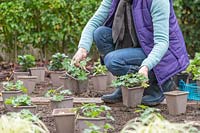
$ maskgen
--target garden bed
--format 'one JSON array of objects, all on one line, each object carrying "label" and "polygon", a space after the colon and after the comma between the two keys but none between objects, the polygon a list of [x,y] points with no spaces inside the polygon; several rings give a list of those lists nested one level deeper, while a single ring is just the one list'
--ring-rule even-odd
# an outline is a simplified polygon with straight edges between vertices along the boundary
[{"label": "garden bed", "polygon": [[[139,113],[135,113],[136,109],[129,108],[125,107],[122,103],[117,103],[119,104],[108,104],[112,109],[111,114],[114,118],[115,120],[114,122],[110,122],[114,127],[115,128],[114,132],[110,130],[110,133],[118,133],[122,128],[129,120],[139,116]],[[196,123],[200,125],[200,104],[198,105],[197,106],[196,102],[192,102],[192,104],[188,104],[187,110],[186,114],[182,115],[175,116],[169,115],[166,104],[162,104],[155,107],[161,109],[161,114],[168,120],[172,122],[179,122],[177,123],[195,121]],[[45,124],[47,126],[51,133],[56,133],[55,123],[53,118],[52,113],[50,106],[50,103],[49,105],[47,100],[46,102],[38,104],[38,113],[40,117],[40,118]],[[42,97],[48,89],[52,87],[50,83],[50,78],[46,77],[44,82],[37,84],[36,88],[34,92],[31,96],[32,98],[37,97]],[[92,89],[92,85],[90,84],[89,86],[90,90],[78,96],[74,96],[77,97],[89,98],[94,97],[99,97],[106,93],[111,93],[114,89],[109,87],[106,91],[102,92],[96,92],[98,91]],[[7,113],[3,106],[2,101],[0,104],[0,115]],[[79,105],[77,104],[79,100],[83,101],[79,99],[75,104],[75,106]],[[2,89],[2,87],[0,87],[0,92]],[[91,101],[91,100],[92,99],[88,100]]]}]

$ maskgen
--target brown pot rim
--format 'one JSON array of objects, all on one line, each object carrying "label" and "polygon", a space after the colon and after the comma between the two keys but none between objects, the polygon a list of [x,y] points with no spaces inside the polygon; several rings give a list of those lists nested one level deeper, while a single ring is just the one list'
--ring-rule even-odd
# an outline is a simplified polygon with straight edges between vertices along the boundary
[{"label": "brown pot rim", "polygon": [[64,101],[73,100],[75,98],[71,97],[66,97],[61,101],[57,101],[50,99],[50,101],[55,102],[60,102]]},{"label": "brown pot rim", "polygon": [[19,90],[7,91],[3,90],[2,92],[1,90],[2,94],[4,93],[8,94],[13,93],[18,93],[23,91]]},{"label": "brown pot rim", "polygon": [[31,68],[29,69],[31,70],[45,70],[45,67],[33,67]]},{"label": "brown pot rim", "polygon": [[128,87],[128,88],[123,86],[122,88],[130,90],[140,89],[144,89],[144,87],[140,86],[132,87]]},{"label": "brown pot rim", "polygon": [[78,115],[77,120],[92,120],[90,121],[97,120],[106,120],[106,117],[103,117],[93,118],[81,116],[79,116]]},{"label": "brown pot rim", "polygon": [[[54,117],[62,117],[62,116],[75,116],[76,115],[76,111],[72,111],[73,110],[73,108],[58,108],[58,109],[53,109],[52,116],[54,116]],[[71,112],[68,112],[68,113],[64,112],[64,110],[70,110]],[[64,113],[60,113],[60,112],[64,112]],[[59,111],[61,111],[59,112]],[[58,111],[58,112],[57,111]],[[57,112],[57,113],[56,113]]]},{"label": "brown pot rim", "polygon": [[181,91],[171,91],[169,92],[165,92],[164,95],[169,96],[176,96],[185,95],[189,94],[189,92]]},{"label": "brown pot rim", "polygon": [[38,106],[34,105],[29,105],[31,106],[18,106],[16,107],[12,106],[15,108],[20,108],[18,109],[25,108],[36,108]]},{"label": "brown pot rim", "polygon": [[39,77],[37,76],[18,76],[18,79],[37,79]]},{"label": "brown pot rim", "polygon": [[107,74],[100,74],[96,75],[89,75],[89,78],[98,77],[107,76]]}]

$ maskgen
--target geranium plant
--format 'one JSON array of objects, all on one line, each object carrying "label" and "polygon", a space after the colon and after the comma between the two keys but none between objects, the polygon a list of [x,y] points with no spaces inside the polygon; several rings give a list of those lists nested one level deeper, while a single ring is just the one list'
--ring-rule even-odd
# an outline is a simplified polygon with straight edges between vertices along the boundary
[{"label": "geranium plant", "polygon": [[26,55],[19,55],[17,59],[18,64],[22,67],[22,71],[26,71],[24,72],[28,71],[28,69],[35,66],[36,65],[35,58],[34,56],[28,54]]},{"label": "geranium plant", "polygon": [[63,66],[64,68],[67,72],[67,74],[68,74],[74,78],[80,80],[86,80],[89,73],[89,72],[86,68],[87,62],[90,61],[90,58],[86,58],[85,60],[81,61],[80,62],[79,66],[76,66],[73,62],[72,64],[72,60],[68,58],[65,58],[63,62]]},{"label": "geranium plant", "polygon": [[94,67],[92,73],[93,71],[93,76],[99,75],[103,75],[101,74],[105,75],[107,71],[107,69],[105,65],[101,65],[100,61],[94,63]]},{"label": "geranium plant", "polygon": [[133,74],[135,73],[129,73],[131,74],[127,74],[122,76],[117,77],[116,81],[115,79],[114,81],[113,79],[112,86],[117,87],[121,86],[129,88],[138,87],[140,86],[146,88],[149,86],[147,82],[148,82],[148,79],[141,74],[137,73]]},{"label": "geranium plant", "polygon": [[20,95],[22,96],[13,97],[9,97],[11,98],[6,99],[5,104],[10,105],[14,106],[12,107],[25,106],[31,106],[32,104],[32,102],[29,96],[25,95]]},{"label": "geranium plant", "polygon": [[22,81],[18,80],[17,79],[16,83],[10,82],[3,82],[3,87],[5,91],[21,91],[25,93],[27,92],[27,88],[24,87],[26,86],[24,86]]},{"label": "geranium plant", "polygon": [[60,101],[64,100],[65,97],[70,95],[73,93],[69,90],[63,90],[59,91],[54,89],[50,89],[50,91],[49,89],[45,95],[47,97],[51,98],[51,100],[56,101]]},{"label": "geranium plant", "polygon": [[62,63],[65,58],[67,58],[67,56],[65,54],[57,53],[53,55],[52,54],[52,58],[49,65],[49,70],[54,71],[59,71],[63,69],[63,64]]},{"label": "geranium plant", "polygon": [[187,72],[192,74],[194,80],[200,80],[200,53],[196,53],[194,59],[192,60],[190,60],[190,64],[187,69],[186,72],[187,70]]}]

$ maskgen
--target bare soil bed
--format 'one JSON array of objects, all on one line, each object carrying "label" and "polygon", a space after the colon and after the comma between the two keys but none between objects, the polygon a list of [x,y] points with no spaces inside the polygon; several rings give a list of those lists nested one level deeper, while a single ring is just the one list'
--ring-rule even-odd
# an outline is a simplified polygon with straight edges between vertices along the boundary
[{"label": "bare soil bed", "polygon": [[[111,114],[115,119],[115,121],[110,123],[114,126],[115,130],[109,132],[113,133],[118,133],[129,120],[139,116],[139,115],[140,114],[136,113],[135,114],[136,108],[128,108],[122,105],[122,103],[117,103],[119,104],[106,104],[112,108]],[[188,122],[195,121],[197,125],[198,123],[200,126],[200,104],[189,104],[187,108],[187,113],[183,115],[175,116],[169,115],[166,104],[162,104],[154,107],[161,109],[161,113],[164,117],[172,122]],[[38,105],[37,110],[38,108],[38,114],[40,118],[46,125],[50,131],[52,133],[56,133],[55,125],[53,117],[51,115],[52,112],[49,105],[47,104],[43,104],[45,105]],[[47,77],[45,80],[45,82],[41,83],[36,86],[36,90],[34,92],[31,96],[34,97],[39,97],[44,96],[45,92],[50,88],[52,88],[52,86],[50,83],[50,79]],[[92,90],[92,86],[90,83],[89,91],[79,96],[74,96],[77,97],[99,97],[106,93],[111,93],[114,89],[110,87],[107,91],[101,92],[94,91]],[[4,108],[2,103],[0,103],[0,115],[4,114],[8,113],[7,112]],[[1,74],[1,73],[5,73],[9,74],[9,73],[8,69],[7,71],[0,71],[0,76]],[[0,80],[4,80],[7,78],[5,77]],[[0,86],[0,91],[2,90],[2,86]]]}]

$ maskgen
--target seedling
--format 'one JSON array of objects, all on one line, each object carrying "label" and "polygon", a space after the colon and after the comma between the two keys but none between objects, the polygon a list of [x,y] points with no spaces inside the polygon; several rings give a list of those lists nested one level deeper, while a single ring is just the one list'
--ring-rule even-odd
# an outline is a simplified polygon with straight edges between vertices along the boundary
[{"label": "seedling", "polygon": [[5,91],[21,91],[25,93],[27,92],[27,88],[25,88],[22,81],[18,80],[18,81],[15,82],[17,83],[7,82],[3,82],[3,87]]},{"label": "seedling", "polygon": [[125,74],[127,75],[117,77],[117,79],[112,82],[112,86],[116,87],[123,86],[129,88],[137,87],[140,86],[144,88],[147,88],[149,86],[147,82],[148,82],[148,79],[142,75],[138,73],[134,74],[132,73],[130,74]]},{"label": "seedling", "polygon": [[114,118],[110,115],[109,110],[110,112],[111,108],[105,105],[99,105],[101,106],[92,103],[90,104],[83,104],[83,106],[79,107],[78,109],[77,107],[77,112],[79,112],[79,114],[85,116],[83,117],[95,118],[102,117],[104,116],[109,119],[114,121]]},{"label": "seedling", "polygon": [[64,68],[67,72],[67,74],[68,74],[74,78],[80,80],[86,80],[89,73],[89,71],[87,71],[86,67],[87,63],[90,59],[91,58],[86,58],[86,59],[80,62],[79,66],[76,66],[73,62],[72,64],[72,60],[68,58],[65,58],[63,62],[63,66]]},{"label": "seedling", "polygon": [[27,55],[29,54],[25,55],[22,55],[24,56],[20,55],[18,56],[17,61],[20,66],[22,66],[22,71],[26,72],[29,71],[27,70],[36,65],[35,61],[35,57],[31,55]]},{"label": "seedling", "polygon": [[200,80],[200,53],[196,53],[194,59],[192,60],[190,60],[190,64],[187,69],[186,72],[187,70],[187,72],[192,74],[194,80]]},{"label": "seedling", "polygon": [[65,96],[68,96],[72,94],[70,90],[64,90],[58,91],[54,89],[52,89],[48,90],[48,92],[44,95],[47,97],[51,98],[51,100],[56,101],[60,101],[64,100]]},{"label": "seedling", "polygon": [[105,75],[107,71],[107,68],[103,65],[101,65],[100,61],[96,62],[94,64],[93,72],[93,76],[100,75]]},{"label": "seedling", "polygon": [[63,64],[62,63],[64,59],[68,57],[69,56],[64,55],[66,54],[57,53],[53,55],[52,54],[52,58],[50,62],[49,69],[49,70],[54,71],[59,71],[63,69]]},{"label": "seedling", "polygon": [[[86,123],[89,128],[83,130],[85,131],[82,133],[102,133],[101,131],[101,127],[98,126],[90,122],[86,122]],[[107,133],[109,129],[110,130],[114,130],[114,127],[108,123],[107,122],[104,126],[104,132],[103,133]]]},{"label": "seedling", "polygon": [[32,104],[30,97],[26,95],[23,95],[15,97],[11,97],[7,99],[6,98],[5,104],[10,105],[14,106],[12,107],[25,106],[31,106]]}]

